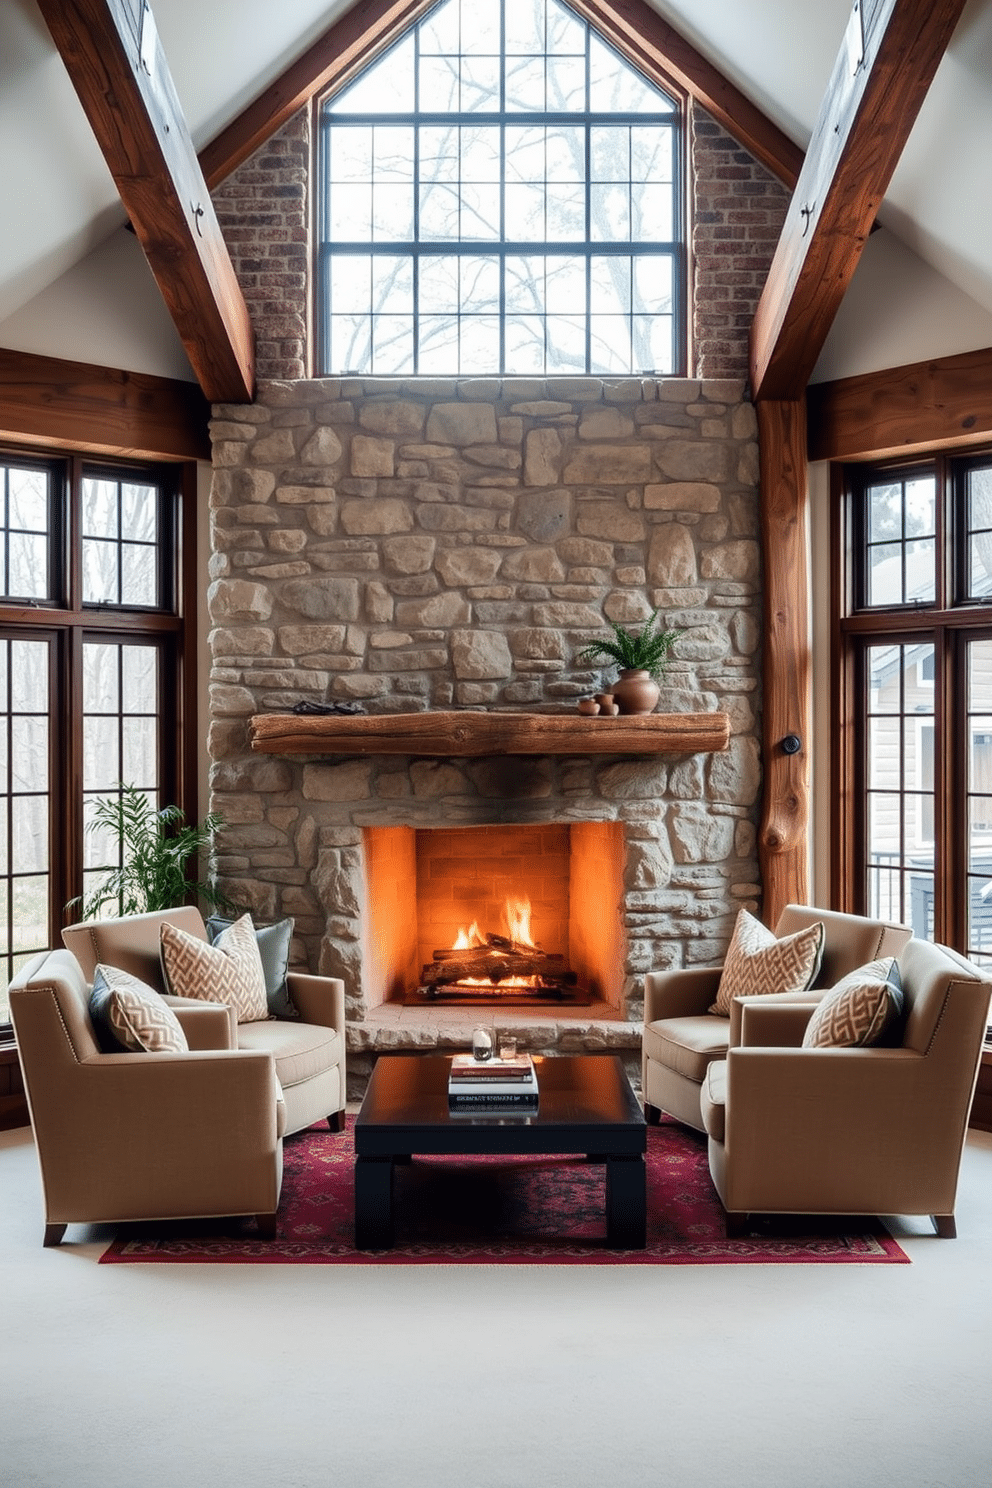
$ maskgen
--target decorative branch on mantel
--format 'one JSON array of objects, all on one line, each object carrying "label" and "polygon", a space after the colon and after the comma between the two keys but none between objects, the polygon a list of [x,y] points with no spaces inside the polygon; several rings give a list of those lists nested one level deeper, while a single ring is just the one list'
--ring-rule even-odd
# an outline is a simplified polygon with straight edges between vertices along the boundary
[{"label": "decorative branch on mantel", "polygon": [[410,755],[444,757],[466,757],[494,755],[644,755],[719,752],[729,747],[730,723],[728,714],[715,712],[588,717],[582,715],[440,710],[418,713],[346,716],[311,716],[279,713],[256,715],[250,720],[250,742],[253,751],[284,755]]}]

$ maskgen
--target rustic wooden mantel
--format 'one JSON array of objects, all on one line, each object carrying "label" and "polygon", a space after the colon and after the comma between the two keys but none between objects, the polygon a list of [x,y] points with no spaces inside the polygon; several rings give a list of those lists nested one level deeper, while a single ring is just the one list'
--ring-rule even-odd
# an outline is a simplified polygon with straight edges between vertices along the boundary
[{"label": "rustic wooden mantel", "polygon": [[499,755],[644,755],[716,752],[727,748],[730,736],[730,716],[721,712],[631,715],[605,717],[558,713],[442,711],[376,715],[300,715],[281,713],[255,715],[249,723],[252,750],[279,755],[401,755],[451,757]]}]

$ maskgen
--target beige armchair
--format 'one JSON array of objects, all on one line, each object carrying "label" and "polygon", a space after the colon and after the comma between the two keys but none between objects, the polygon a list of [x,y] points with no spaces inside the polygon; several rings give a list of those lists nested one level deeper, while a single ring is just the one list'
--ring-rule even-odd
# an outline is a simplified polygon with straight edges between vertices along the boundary
[{"label": "beige armchair", "polygon": [[813,1006],[780,1006],[774,998],[749,999],[742,1009],[742,1043],[709,1066],[702,1090],[702,1110],[709,1139],[709,1170],[727,1213],[728,1234],[740,1233],[748,1213],[931,1215],[939,1236],[955,1236],[954,1208],[960,1163],[983,1044],[992,983],[974,966],[947,948],[914,939],[907,943],[898,958],[906,1009],[903,1039],[900,1047],[803,1048],[799,1046]]},{"label": "beige armchair", "polygon": [[[286,984],[300,1019],[276,1018],[238,1024],[232,1011],[218,1004],[202,1004],[194,1033],[186,1032],[192,1048],[194,1038],[209,1037],[212,1047],[271,1053],[286,1105],[286,1132],[287,1136],[326,1118],[332,1131],[344,1130],[346,1101],[344,984],[340,979],[290,972]],[[159,950],[160,926],[166,921],[205,941],[209,938],[198,908],[186,906],[172,910],[78,923],[63,930],[62,940],[78,961],[87,980],[91,982],[95,966],[102,963],[125,970],[165,995]],[[181,999],[166,997],[175,1012]]]},{"label": "beige armchair", "polygon": [[[711,1060],[724,1058],[728,1049],[740,1041],[740,1002],[735,1003],[729,1018],[707,1012],[714,1001],[723,968],[719,966],[675,970],[647,975],[645,982],[644,1032],[642,1050],[642,1092],[648,1121],[657,1121],[662,1110],[700,1131],[704,1130],[699,1090]],[[824,925],[824,945],[821,967],[810,992],[782,995],[807,1004],[816,1000],[816,990],[826,990],[851,971],[882,956],[896,955],[912,934],[906,926],[808,906],[787,905],[774,930],[780,939],[821,921]]]},{"label": "beige armchair", "polygon": [[[204,1046],[186,1053],[101,1053],[88,1012],[89,988],[75,957],[61,949],[40,954],[14,976],[9,987],[10,1008],[41,1171],[45,1219],[44,1245],[59,1245],[69,1222],[105,1222],[255,1215],[262,1235],[274,1237],[282,1171],[282,1137],[285,1115],[271,1053]],[[189,1039],[206,1037],[225,1010],[173,1007]]]}]

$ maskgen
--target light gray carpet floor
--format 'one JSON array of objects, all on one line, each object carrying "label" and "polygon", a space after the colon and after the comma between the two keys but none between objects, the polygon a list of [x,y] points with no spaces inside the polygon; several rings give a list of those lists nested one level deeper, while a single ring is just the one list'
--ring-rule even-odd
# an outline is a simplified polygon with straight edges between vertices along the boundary
[{"label": "light gray carpet floor", "polygon": [[40,1196],[33,1145],[24,1131],[0,1134],[0,1483],[12,1488],[308,1488],[705,1488],[725,1483],[738,1488],[979,1488],[992,1482],[992,1135],[970,1134],[962,1173],[956,1241],[939,1241],[915,1218],[890,1226],[913,1260],[910,1266],[503,1267],[97,1266],[110,1234],[72,1226],[60,1250],[43,1250]]}]

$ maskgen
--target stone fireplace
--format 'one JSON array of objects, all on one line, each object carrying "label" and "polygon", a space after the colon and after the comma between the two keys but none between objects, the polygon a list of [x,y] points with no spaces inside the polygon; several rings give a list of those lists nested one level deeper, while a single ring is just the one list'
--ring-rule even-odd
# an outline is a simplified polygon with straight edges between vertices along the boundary
[{"label": "stone fireplace", "polygon": [[[584,379],[451,382],[335,380],[262,384],[256,404],[216,410],[212,499],[211,805],[225,818],[219,866],[225,891],[258,917],[295,917],[294,961],[346,981],[350,1066],[357,1082],[381,1048],[464,1046],[476,1009],[410,1004],[423,967],[461,919],[500,915],[508,879],[524,883],[541,948],[566,958],[590,997],[577,1007],[491,1005],[485,1019],[510,1022],[530,1049],[614,1048],[636,1061],[644,972],[720,958],[739,906],[758,907],[755,819],[759,782],[760,635],[754,416],[739,383]],[[251,719],[290,711],[299,701],[352,703],[371,716],[449,712],[542,713],[576,720],[575,743],[548,753],[447,754],[443,751],[287,754],[252,741]],[[590,748],[574,706],[610,678],[576,662],[581,646],[609,620],[638,625],[654,608],[679,634],[658,709],[669,714],[727,715],[730,745],[713,752],[672,748],[642,757]]]}]

